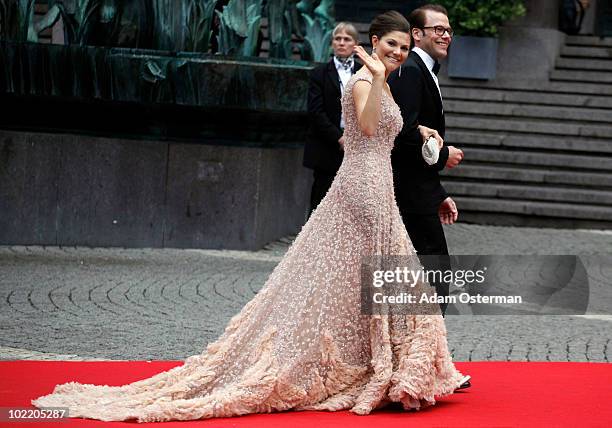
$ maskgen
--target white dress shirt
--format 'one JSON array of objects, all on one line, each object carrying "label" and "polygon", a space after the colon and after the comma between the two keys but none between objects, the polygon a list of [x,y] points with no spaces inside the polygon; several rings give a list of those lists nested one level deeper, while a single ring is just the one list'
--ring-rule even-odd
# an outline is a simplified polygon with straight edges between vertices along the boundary
[{"label": "white dress shirt", "polygon": [[[343,95],[345,87],[352,75],[352,71],[354,67],[354,60],[352,61],[353,66],[348,69],[345,69],[342,63],[335,57],[333,59],[340,79],[340,83],[341,95]],[[341,115],[340,126],[343,130],[344,126],[344,118],[342,114]]]},{"label": "white dress shirt", "polygon": [[415,47],[411,50],[419,55],[419,56],[423,61],[427,67],[438,89],[439,94],[442,101],[442,97],[439,84],[438,79],[434,72],[433,73],[433,68],[435,64],[435,60],[425,51],[418,47]]}]

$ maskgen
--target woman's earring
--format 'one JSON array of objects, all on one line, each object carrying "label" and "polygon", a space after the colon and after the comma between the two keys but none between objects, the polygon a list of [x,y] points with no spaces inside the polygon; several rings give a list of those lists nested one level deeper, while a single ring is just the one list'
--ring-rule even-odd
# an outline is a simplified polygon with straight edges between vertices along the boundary
[{"label": "woman's earring", "polygon": [[372,50],[372,54],[375,54],[376,52],[376,48],[375,46]]},{"label": "woman's earring", "polygon": [[401,77],[402,67],[401,65],[400,65],[398,73],[398,77]]}]

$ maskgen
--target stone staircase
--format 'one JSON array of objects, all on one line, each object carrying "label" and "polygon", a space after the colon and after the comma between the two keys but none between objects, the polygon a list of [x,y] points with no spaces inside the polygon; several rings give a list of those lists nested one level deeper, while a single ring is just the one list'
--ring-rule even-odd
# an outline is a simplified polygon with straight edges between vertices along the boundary
[{"label": "stone staircase", "polygon": [[461,220],[478,223],[560,227],[580,227],[612,229],[612,38],[578,36],[568,37],[548,82],[524,82],[502,87],[490,82],[482,84],[464,80],[441,79],[447,123],[446,142],[464,149],[466,157],[461,166],[444,172],[444,184],[459,206]]}]

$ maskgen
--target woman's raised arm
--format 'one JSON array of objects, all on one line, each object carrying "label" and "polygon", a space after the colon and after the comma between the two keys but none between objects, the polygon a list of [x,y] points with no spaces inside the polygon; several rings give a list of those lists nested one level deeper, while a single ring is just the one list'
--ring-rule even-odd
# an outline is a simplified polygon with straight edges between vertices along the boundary
[{"label": "woman's raised arm", "polygon": [[355,83],[353,87],[353,97],[356,109],[357,117],[359,126],[363,133],[369,136],[375,135],[381,115],[381,107],[382,93],[385,84],[385,66],[374,52],[371,57],[361,46],[356,46],[354,51],[373,76],[371,86],[368,82],[361,80]]}]

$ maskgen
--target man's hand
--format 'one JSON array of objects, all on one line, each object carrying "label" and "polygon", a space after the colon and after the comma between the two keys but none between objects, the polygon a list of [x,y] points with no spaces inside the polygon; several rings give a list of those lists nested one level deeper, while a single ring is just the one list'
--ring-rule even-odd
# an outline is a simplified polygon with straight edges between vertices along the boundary
[{"label": "man's hand", "polygon": [[453,146],[448,146],[449,154],[449,155],[448,159],[446,163],[446,167],[450,169],[451,168],[455,167],[463,160],[464,156],[464,154],[462,150],[457,148]]},{"label": "man's hand", "polygon": [[443,140],[441,136],[439,134],[437,130],[423,126],[424,125],[419,125],[417,128],[422,138],[424,144],[432,135],[437,141],[438,143],[438,149],[441,149],[443,146]]},{"label": "man's hand", "polygon": [[458,217],[458,211],[455,203],[451,197],[447,197],[440,205],[438,212],[439,217],[442,224],[452,225],[457,219]]},{"label": "man's hand", "polygon": [[345,140],[343,135],[338,141],[340,148],[340,150],[344,150],[344,146]]}]

